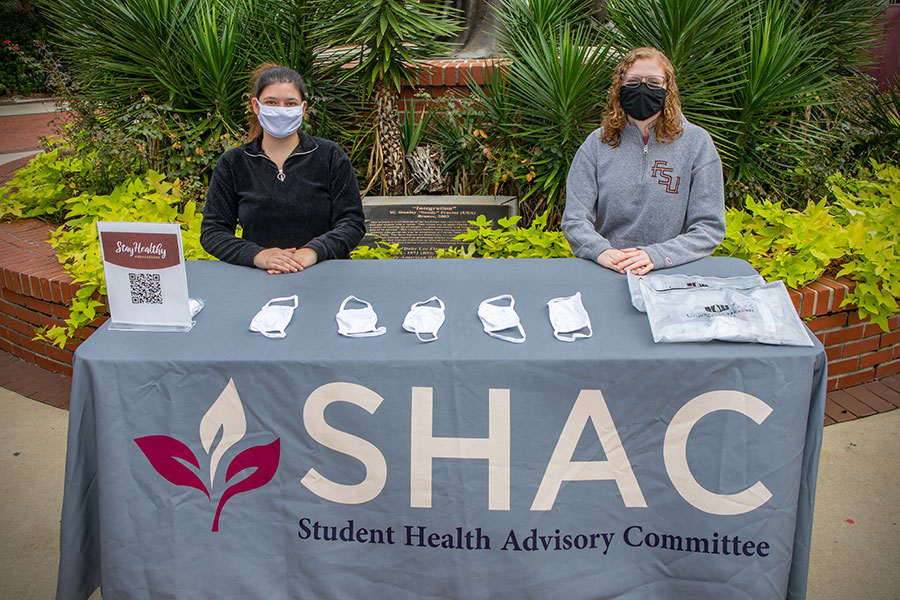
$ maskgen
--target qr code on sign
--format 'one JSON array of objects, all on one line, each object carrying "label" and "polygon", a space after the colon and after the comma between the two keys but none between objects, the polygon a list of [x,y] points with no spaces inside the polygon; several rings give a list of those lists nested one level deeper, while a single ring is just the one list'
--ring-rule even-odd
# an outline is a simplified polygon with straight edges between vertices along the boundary
[{"label": "qr code on sign", "polygon": [[133,304],[162,304],[163,300],[160,279],[160,274],[155,274],[129,273],[129,278],[132,301]]}]

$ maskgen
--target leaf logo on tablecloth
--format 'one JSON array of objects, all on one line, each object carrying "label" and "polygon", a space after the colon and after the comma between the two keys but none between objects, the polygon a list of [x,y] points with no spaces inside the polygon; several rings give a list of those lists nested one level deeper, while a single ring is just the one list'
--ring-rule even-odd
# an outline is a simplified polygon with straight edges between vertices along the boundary
[{"label": "leaf logo on tablecloth", "polygon": [[[208,488],[198,473],[201,469],[199,460],[188,446],[177,439],[164,435],[153,435],[137,438],[135,442],[153,467],[161,476],[174,485],[198,489],[212,502],[216,471],[225,453],[243,439],[246,433],[246,420],[242,404],[233,380],[229,380],[223,391],[201,420],[199,434],[203,449],[209,457]],[[271,443],[247,448],[236,455],[227,466],[225,474],[225,484],[230,483],[237,474],[249,469],[253,469],[246,477],[228,486],[220,495],[211,531],[217,532],[222,511],[226,502],[235,495],[262,487],[274,478],[280,459],[280,437]]]}]

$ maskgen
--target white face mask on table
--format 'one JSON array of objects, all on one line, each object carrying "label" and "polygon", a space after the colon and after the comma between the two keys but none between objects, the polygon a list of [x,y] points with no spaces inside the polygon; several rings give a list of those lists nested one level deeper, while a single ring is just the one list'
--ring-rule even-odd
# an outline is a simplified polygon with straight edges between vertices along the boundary
[{"label": "white face mask on table", "polygon": [[[477,311],[485,332],[490,336],[513,343],[525,343],[526,335],[519,318],[514,309],[515,301],[512,295],[504,294],[481,301]],[[516,338],[500,334],[496,332],[517,328],[522,337]],[[499,306],[491,303],[508,298],[510,304],[503,306]]]},{"label": "white face mask on table", "polygon": [[[433,296],[425,301],[414,303],[405,317],[402,325],[405,330],[416,334],[419,341],[426,342],[436,341],[438,338],[437,334],[445,319],[445,307],[443,301],[435,296]],[[427,306],[428,302],[436,301],[440,307],[431,306]],[[424,335],[432,337],[423,338]]]},{"label": "white face mask on table", "polygon": [[[298,296],[295,295],[270,299],[252,319],[249,327],[251,331],[260,333],[268,338],[283,338],[287,336],[285,330],[292,318],[294,311],[298,305]],[[275,304],[273,303],[291,301],[293,305]]]},{"label": "white face mask on table", "polygon": [[[377,316],[370,303],[351,295],[344,299],[336,316],[339,334],[349,337],[371,337],[383,335],[386,331],[385,327],[377,327]],[[346,304],[351,300],[364,304],[365,308],[353,309],[347,309]]]},{"label": "white face mask on table", "polygon": [[[580,338],[588,338],[592,336],[592,331],[589,317],[583,305],[579,291],[575,295],[567,297],[560,297],[551,299],[548,304],[550,322],[553,327],[554,335],[559,341],[572,342]],[[587,333],[580,333],[582,329],[587,329]]]}]

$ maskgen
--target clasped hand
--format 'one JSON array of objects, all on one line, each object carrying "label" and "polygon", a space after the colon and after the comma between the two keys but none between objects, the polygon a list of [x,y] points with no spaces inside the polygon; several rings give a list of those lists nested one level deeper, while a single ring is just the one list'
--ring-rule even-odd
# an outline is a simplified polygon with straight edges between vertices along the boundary
[{"label": "clasped hand", "polygon": [[279,248],[269,248],[261,251],[255,255],[253,262],[257,268],[264,269],[270,274],[291,273],[300,271],[315,264],[318,257],[313,249],[306,247],[300,249],[292,248],[283,249]]},{"label": "clasped hand", "polygon": [[597,262],[605,267],[624,274],[629,269],[634,275],[644,275],[653,269],[654,265],[646,251],[636,248],[628,248],[622,250],[611,248],[602,252],[597,258]]}]

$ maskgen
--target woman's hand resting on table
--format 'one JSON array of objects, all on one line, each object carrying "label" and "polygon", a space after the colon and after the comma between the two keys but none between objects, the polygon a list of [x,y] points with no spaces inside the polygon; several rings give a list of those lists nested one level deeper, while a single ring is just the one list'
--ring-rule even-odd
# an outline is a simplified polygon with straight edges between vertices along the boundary
[{"label": "woman's hand resting on table", "polygon": [[302,267],[305,268],[312,266],[317,263],[318,257],[317,253],[312,248],[304,247],[294,251],[294,258],[301,263]]},{"label": "woman's hand resting on table", "polygon": [[259,252],[254,258],[254,265],[258,268],[266,270],[269,274],[290,273],[301,271],[305,268],[314,265],[318,258],[316,252],[310,248],[305,247],[300,249],[290,248],[285,249],[277,248],[269,248]]},{"label": "woman's hand resting on table", "polygon": [[649,256],[645,251],[637,248],[629,248],[622,250],[610,248],[601,253],[596,260],[600,265],[623,274],[628,270],[637,275],[644,275],[653,269],[654,265]]}]

